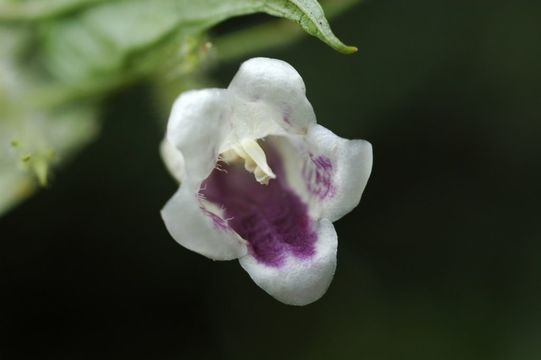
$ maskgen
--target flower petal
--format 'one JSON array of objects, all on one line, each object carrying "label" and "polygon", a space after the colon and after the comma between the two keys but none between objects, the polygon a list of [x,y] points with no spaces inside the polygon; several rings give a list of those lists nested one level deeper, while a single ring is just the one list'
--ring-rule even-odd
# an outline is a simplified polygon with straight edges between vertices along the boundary
[{"label": "flower petal", "polygon": [[317,237],[315,254],[308,258],[299,258],[291,255],[285,263],[278,267],[266,264],[258,260],[250,254],[238,259],[241,265],[259,287],[284,304],[303,306],[318,300],[327,290],[333,278],[336,266],[337,236],[332,223],[325,219],[321,219],[317,225]]},{"label": "flower petal", "polygon": [[165,164],[167,169],[174,178],[180,183],[182,180],[183,175],[185,171],[184,168],[184,159],[181,152],[166,139],[164,139],[160,145],[160,153]]},{"label": "flower petal", "polygon": [[244,256],[247,252],[247,248],[244,240],[239,237],[229,226],[227,222],[218,214],[207,209],[197,194],[192,193],[193,186],[184,183],[180,188],[166,204],[161,212],[162,217],[169,232],[176,241],[183,246],[193,251],[215,260],[231,260]]},{"label": "flower petal", "polygon": [[[310,125],[314,124],[316,120],[314,111],[305,94],[305,86],[301,77],[295,69],[287,63],[280,60],[260,57],[251,59],[244,62],[231,82],[228,89],[237,95],[245,103],[260,103],[266,119],[260,119],[264,121],[274,120],[285,129],[299,133],[304,133]],[[266,110],[265,106],[271,105],[273,111]],[[257,115],[259,111],[251,111]]]},{"label": "flower petal", "polygon": [[206,89],[184,92],[175,102],[169,120],[167,130],[167,140],[181,152],[185,162],[186,173],[193,179],[201,181],[211,172],[215,165],[220,149],[230,125],[229,121],[232,111],[231,98],[225,89]]},{"label": "flower petal", "polygon": [[359,202],[371,172],[372,164],[372,146],[365,140],[347,140],[336,135],[329,130],[320,125],[313,125],[305,137],[295,136],[274,136],[268,141],[279,154],[280,158],[284,161],[284,173],[291,188],[307,203],[313,218],[325,218],[335,221],[351,211]]},{"label": "flower petal", "polygon": [[309,190],[321,206],[321,216],[334,222],[349,212],[358,205],[371,173],[373,156],[371,144],[364,140],[349,140],[339,137],[323,126],[317,125],[311,128],[307,136],[307,140],[310,153],[310,161],[315,172],[311,178],[305,178]]}]

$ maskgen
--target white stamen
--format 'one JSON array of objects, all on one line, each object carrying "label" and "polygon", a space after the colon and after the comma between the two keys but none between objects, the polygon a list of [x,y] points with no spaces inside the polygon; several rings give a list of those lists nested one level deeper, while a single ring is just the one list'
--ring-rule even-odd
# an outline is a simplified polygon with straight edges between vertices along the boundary
[{"label": "white stamen", "polygon": [[222,158],[227,162],[232,162],[239,159],[244,160],[244,166],[247,171],[254,174],[257,181],[262,184],[267,185],[270,179],[277,178],[267,163],[266,156],[264,151],[255,140],[249,139],[243,139],[236,145],[232,147],[232,149],[228,150],[221,154]]}]

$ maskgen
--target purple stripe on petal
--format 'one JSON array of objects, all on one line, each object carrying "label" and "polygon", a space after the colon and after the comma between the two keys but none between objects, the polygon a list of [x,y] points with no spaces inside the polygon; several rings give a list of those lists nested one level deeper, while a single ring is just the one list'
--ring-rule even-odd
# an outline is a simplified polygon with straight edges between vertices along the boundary
[{"label": "purple stripe on petal", "polygon": [[247,172],[241,164],[221,164],[222,171],[215,169],[202,185],[200,192],[205,198],[223,208],[224,212],[224,217],[228,219],[227,224],[249,243],[249,251],[258,261],[272,267],[278,267],[284,264],[287,257],[291,255],[299,259],[310,259],[315,253],[315,244],[317,237],[313,222],[309,217],[307,205],[287,186],[280,159],[266,145],[265,149],[269,164],[277,176],[266,185],[259,184],[251,173]]},{"label": "purple stripe on petal", "polygon": [[303,168],[303,177],[305,181],[306,187],[310,194],[311,194],[322,200],[333,197],[336,193],[336,189],[332,181],[333,169],[332,161],[328,157],[321,155],[316,156],[312,154],[309,154],[309,158],[305,162]]},{"label": "purple stripe on petal", "polygon": [[212,220],[213,225],[215,229],[223,231],[227,231],[231,229],[230,228],[226,220],[223,219],[217,215],[209,211],[203,207],[201,207],[202,211]]}]

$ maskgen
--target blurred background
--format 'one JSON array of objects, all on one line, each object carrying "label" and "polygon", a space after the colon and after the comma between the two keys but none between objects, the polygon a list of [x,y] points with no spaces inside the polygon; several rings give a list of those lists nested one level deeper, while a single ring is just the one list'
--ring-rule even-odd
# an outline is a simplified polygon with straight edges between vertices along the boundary
[{"label": "blurred background", "polygon": [[[373,173],[359,207],[335,224],[339,237],[338,269],[330,289],[319,302],[300,308],[282,305],[258,288],[236,262],[214,262],[181,247],[168,235],[158,212],[177,187],[167,173],[158,154],[163,114],[145,83],[133,86],[109,99],[104,113],[102,135],[59,171],[47,188],[0,219],[0,331],[0,359],[317,359],[536,360],[541,358],[541,122],[541,1],[490,2],[373,0],[360,4],[331,22],[335,33],[361,50],[353,56],[340,55],[309,36],[288,47],[257,52],[258,56],[276,57],[290,62],[303,76],[319,122],[343,137],[368,139],[375,147]],[[212,76],[218,86],[226,87],[241,61],[215,66]],[[218,33],[254,20],[250,17],[231,20],[214,31]]]}]

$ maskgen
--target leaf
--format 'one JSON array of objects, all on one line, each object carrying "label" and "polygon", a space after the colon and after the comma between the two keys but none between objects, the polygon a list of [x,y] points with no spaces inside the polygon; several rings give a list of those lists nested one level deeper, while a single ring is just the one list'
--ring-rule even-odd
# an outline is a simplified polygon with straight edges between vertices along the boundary
[{"label": "leaf", "polygon": [[337,51],[347,54],[351,54],[357,51],[357,47],[348,46],[342,43],[332,32],[321,7],[317,1],[311,0],[276,0],[274,1],[264,1],[266,12],[272,15],[289,19],[299,23],[306,32],[317,37]]},{"label": "leaf", "polygon": [[13,0],[0,0],[0,21],[27,21],[40,19],[62,15],[71,11],[74,11],[82,7],[105,0],[46,0],[48,1],[38,0],[15,1]]},{"label": "leaf", "polygon": [[[219,55],[220,62],[235,61],[240,58],[244,58],[255,55],[259,52],[272,48],[285,46],[293,43],[298,40],[304,34],[303,29],[297,26],[292,22],[284,20],[278,20],[276,21],[257,24],[228,33],[220,35],[212,39],[213,48],[215,53]],[[322,2],[328,16],[332,18],[344,12],[352,6],[359,2],[359,0],[327,0]],[[218,55],[212,57],[218,60]]]},{"label": "leaf", "polygon": [[52,20],[44,23],[42,28],[47,57],[46,63],[55,75],[67,82],[78,83],[85,79],[108,78],[122,76],[131,79],[150,74],[157,68],[181,63],[180,44],[190,38],[197,38],[210,27],[231,17],[261,12],[295,21],[308,33],[317,37],[338,51],[351,54],[356,48],[344,45],[332,32],[319,3],[314,0],[208,0],[204,1],[182,0],[125,0],[119,1],[100,2],[90,7],[84,8],[72,16]]},{"label": "leaf", "polygon": [[21,59],[27,38],[23,32],[0,28],[0,42],[4,45],[0,51],[0,215],[33,193],[38,186],[47,184],[51,167],[64,163],[97,134],[98,127],[95,105],[88,103],[77,103],[49,108],[36,104],[33,92],[38,80],[28,71],[23,71],[21,67]]},{"label": "leaf", "polygon": [[26,112],[17,112],[9,114],[0,113],[0,215],[7,210],[33,193],[39,185],[46,185],[51,167],[59,165],[67,161],[91,140],[96,136],[98,128],[95,109],[91,107],[79,105],[46,113],[34,111]]}]

